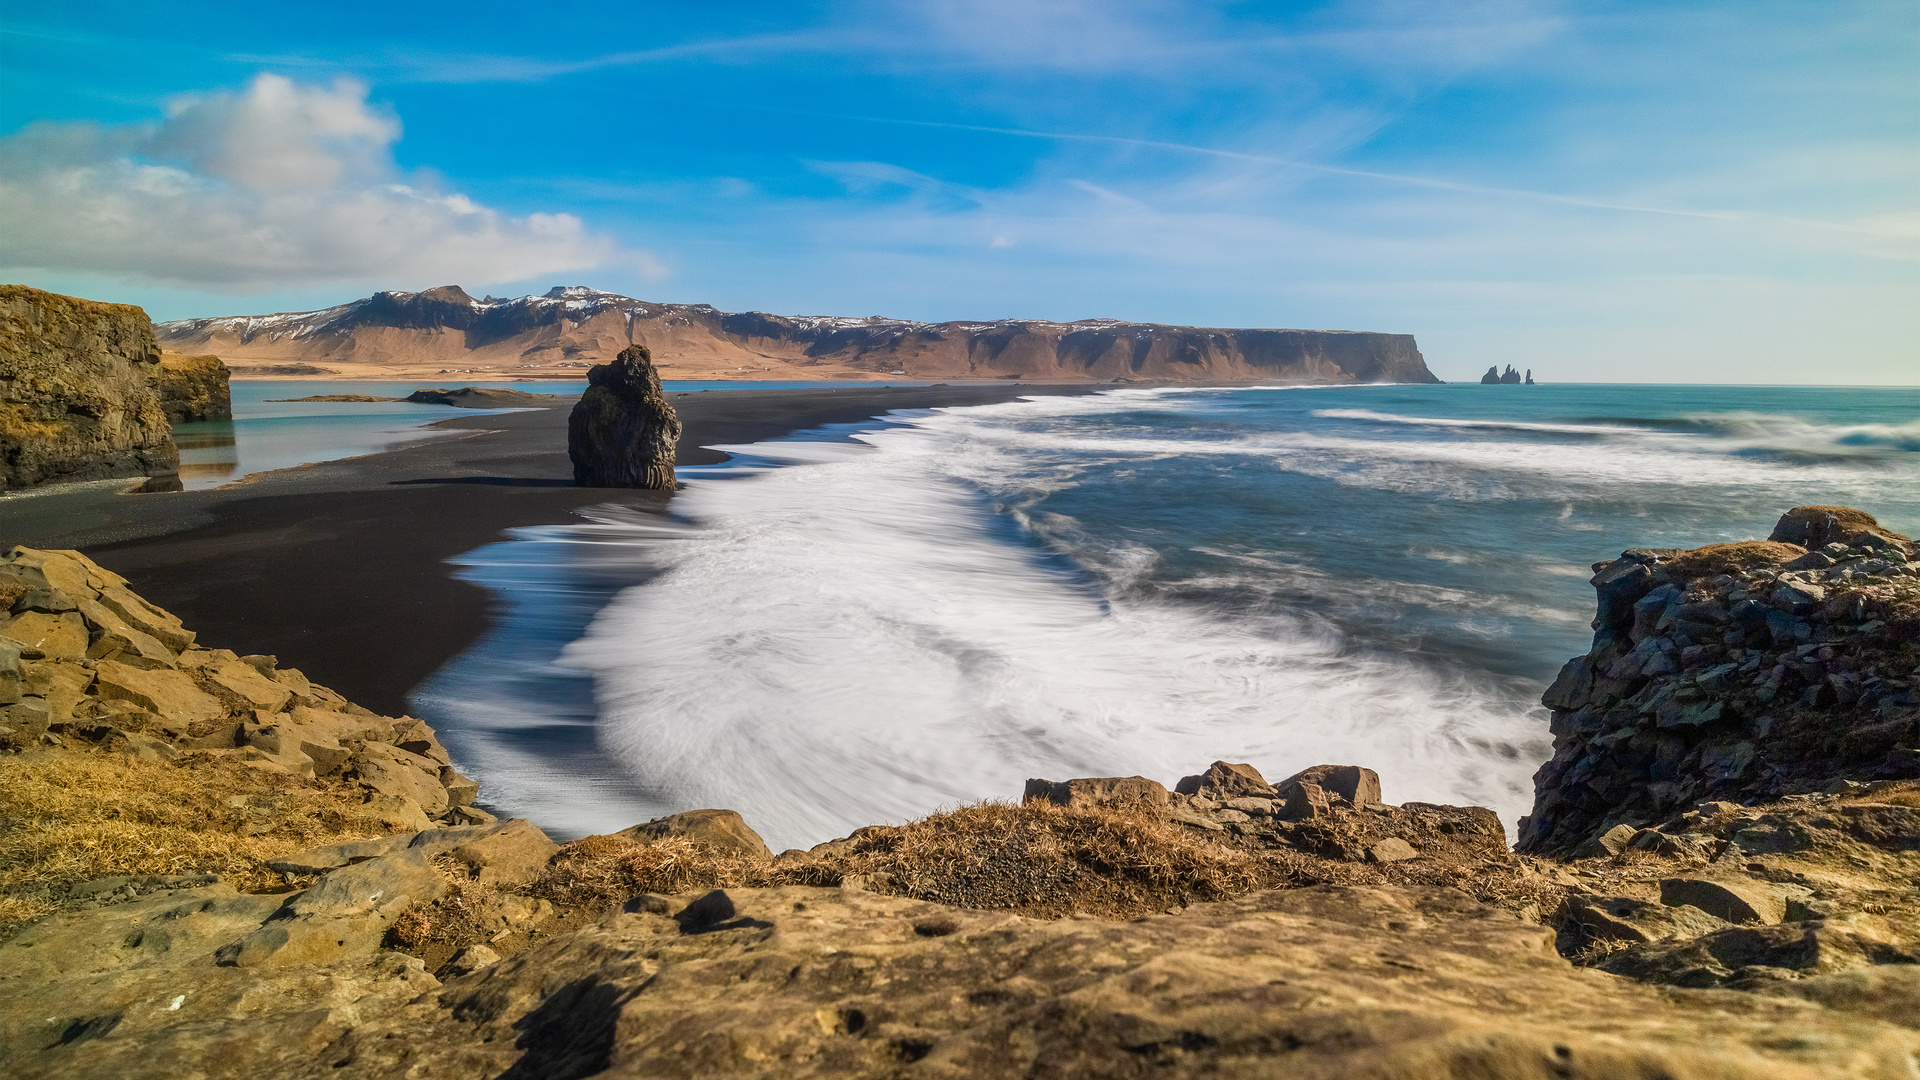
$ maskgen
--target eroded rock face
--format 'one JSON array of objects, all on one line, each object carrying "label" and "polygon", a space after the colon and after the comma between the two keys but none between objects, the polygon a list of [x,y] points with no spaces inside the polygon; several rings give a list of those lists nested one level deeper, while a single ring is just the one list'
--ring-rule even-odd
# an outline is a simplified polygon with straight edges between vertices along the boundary
[{"label": "eroded rock face", "polygon": [[154,385],[164,411],[170,424],[232,419],[229,371],[219,357],[211,355],[193,356],[163,354],[162,360],[154,371]]},{"label": "eroded rock face", "polygon": [[57,481],[91,480],[127,476],[170,476],[178,473],[178,455],[165,409],[153,384],[161,355],[147,314],[136,306],[98,303],[15,285],[0,285],[0,490],[12,490]]},{"label": "eroded rock face", "polygon": [[1537,774],[1535,812],[1520,823],[1521,851],[1573,853],[1619,825],[1648,827],[1714,798],[1745,802],[1819,790],[1835,782],[1920,777],[1920,694],[1914,674],[1920,663],[1920,573],[1912,540],[1879,527],[1870,515],[1843,507],[1803,507],[1787,512],[1769,541],[1718,545],[1688,551],[1635,549],[1595,569],[1598,610],[1592,649],[1568,663],[1542,699],[1552,712],[1555,755]]},{"label": "eroded rock face", "polygon": [[578,486],[619,487],[671,490],[676,487],[673,470],[681,423],[664,394],[647,347],[636,345],[623,350],[612,364],[594,366],[589,373],[589,387],[571,413],[569,424],[569,452]]}]

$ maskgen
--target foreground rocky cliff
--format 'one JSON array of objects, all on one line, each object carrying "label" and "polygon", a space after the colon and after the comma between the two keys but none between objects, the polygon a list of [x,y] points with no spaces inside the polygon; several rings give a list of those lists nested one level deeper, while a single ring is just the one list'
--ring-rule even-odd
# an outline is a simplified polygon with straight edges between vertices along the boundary
[{"label": "foreground rocky cliff", "polygon": [[[1168,787],[1146,777],[1030,780],[1020,802],[985,803],[774,855],[735,813],[701,809],[557,847],[529,823],[492,821],[419,722],[370,716],[271,660],[210,650],[78,555],[15,550],[0,572],[19,581],[6,633],[23,648],[0,684],[28,706],[0,770],[0,1056],[15,1076],[713,1077],[717,1076],[1912,1077],[1920,1049],[1920,784],[1904,778],[1830,782],[1817,791],[1705,801],[1650,826],[1603,831],[1568,858],[1511,853],[1499,819],[1486,808],[1386,803],[1376,776],[1361,766],[1288,764],[1276,783],[1251,764],[1219,762]],[[41,630],[66,602],[84,630],[54,653]],[[1866,590],[1900,575],[1856,566],[1850,582]],[[138,675],[165,680],[173,692],[128,696]],[[1858,727],[1868,714],[1831,711],[1831,728]],[[1673,775],[1689,784],[1700,759],[1680,757]],[[1841,661],[1871,630],[1830,644]]]},{"label": "foreground rocky cliff", "polygon": [[1552,712],[1555,754],[1538,774],[1535,812],[1521,823],[1520,848],[1536,852],[1572,852],[1610,829],[1652,826],[1709,799],[1751,802],[1857,782],[1920,777],[1920,570],[1913,540],[1881,528],[1870,515],[1847,508],[1811,505],[1784,514],[1768,540],[1681,550],[1634,549],[1594,569],[1599,605],[1592,650],[1568,663],[1543,699]]},{"label": "foreground rocky cliff", "polygon": [[1016,378],[1037,381],[1138,381],[1435,382],[1411,335],[1342,331],[1194,328],[1099,319],[1068,323],[1012,319],[934,324],[884,318],[788,317],[755,312],[725,314],[705,305],[657,304],[577,286],[520,298],[475,300],[455,285],[414,293],[386,292],[323,311],[187,320],[160,324],[162,340],[176,351],[216,352],[248,371],[264,374],[424,374],[448,370],[576,377],[633,344],[648,346],[667,378],[833,379],[902,376],[915,379]]},{"label": "foreground rocky cliff", "polygon": [[172,476],[178,473],[178,455],[166,412],[155,385],[161,355],[150,321],[138,306],[97,303],[16,285],[0,285],[0,492],[52,482],[139,476]]}]

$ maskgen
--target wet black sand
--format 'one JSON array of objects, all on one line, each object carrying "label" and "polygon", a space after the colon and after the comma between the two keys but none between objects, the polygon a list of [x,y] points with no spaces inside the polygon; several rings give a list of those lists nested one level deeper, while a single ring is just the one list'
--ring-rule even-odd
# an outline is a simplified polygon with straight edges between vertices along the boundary
[{"label": "wet black sand", "polygon": [[[574,488],[566,448],[566,407],[515,413],[455,416],[438,425],[472,433],[380,454],[268,473],[228,488],[168,494],[123,495],[127,482],[106,482],[0,499],[0,546],[76,548],[129,579],[136,591],[182,618],[206,646],[269,654],[370,709],[394,716],[406,711],[406,693],[480,636],[488,626],[488,597],[480,587],[456,580],[443,560],[500,539],[509,527],[575,522],[580,508],[609,504],[659,510],[667,493]],[[829,424],[857,422],[896,409],[987,404],[1036,393],[1095,393],[1099,385],[1032,386],[966,384],[944,387],[713,391],[672,395],[685,426],[678,457],[682,464],[708,464],[726,457],[702,446],[754,442]]]}]

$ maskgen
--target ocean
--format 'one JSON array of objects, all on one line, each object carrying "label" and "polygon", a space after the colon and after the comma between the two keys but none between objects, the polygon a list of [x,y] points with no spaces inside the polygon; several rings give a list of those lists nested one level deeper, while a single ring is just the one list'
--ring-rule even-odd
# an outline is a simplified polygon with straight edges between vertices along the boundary
[{"label": "ocean", "polygon": [[1017,799],[1027,778],[1141,774],[1170,784],[1216,759],[1251,762],[1271,780],[1324,761],[1377,769],[1387,800],[1489,805],[1511,829],[1532,804],[1531,774],[1551,752],[1540,691],[1591,636],[1591,564],[1637,546],[1685,546],[1766,536],[1780,512],[1808,502],[1856,505],[1903,533],[1920,530],[1920,389],[1452,385],[1133,390],[896,415],[729,450],[727,465],[683,469],[671,521],[599,513],[577,525],[529,529],[461,558],[462,575],[493,590],[502,615],[494,631],[416,691],[414,702],[498,808],[578,836],[697,806],[738,809],[777,851],[983,799]]}]

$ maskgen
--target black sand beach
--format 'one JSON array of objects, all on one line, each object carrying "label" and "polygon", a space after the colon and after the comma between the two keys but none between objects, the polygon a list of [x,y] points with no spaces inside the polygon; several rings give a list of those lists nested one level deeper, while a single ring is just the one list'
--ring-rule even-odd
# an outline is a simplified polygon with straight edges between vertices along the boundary
[{"label": "black sand beach", "polygon": [[[437,425],[472,433],[399,450],[267,473],[226,488],[169,494],[121,495],[128,481],[110,481],[0,498],[0,546],[77,548],[129,580],[138,592],[183,618],[207,644],[271,653],[352,700],[391,716],[407,711],[406,693],[486,631],[488,614],[485,590],[454,578],[444,560],[501,538],[507,528],[572,522],[581,508],[610,504],[658,511],[671,497],[659,492],[575,488],[566,449],[566,407],[513,413],[453,416]],[[711,464],[726,457],[703,446],[759,441],[829,424],[856,422],[897,409],[988,404],[1034,394],[1086,394],[1106,388],[1092,384],[962,386],[713,391],[672,395],[685,427],[679,450],[680,464]]]}]

